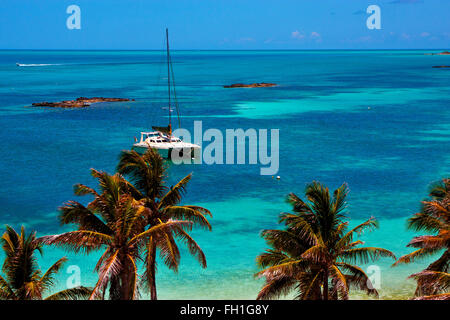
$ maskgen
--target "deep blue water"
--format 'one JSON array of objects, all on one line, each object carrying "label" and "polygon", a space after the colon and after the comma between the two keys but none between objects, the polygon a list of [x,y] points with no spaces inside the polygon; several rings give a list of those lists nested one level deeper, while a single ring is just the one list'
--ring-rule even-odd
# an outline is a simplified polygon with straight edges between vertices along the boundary
[{"label": "deep blue water", "polygon": [[[288,210],[283,198],[291,191],[301,195],[307,182],[318,180],[335,189],[345,181],[351,189],[348,214],[353,223],[374,216],[381,220],[380,229],[364,237],[370,246],[384,246],[399,255],[409,252],[405,247],[413,234],[405,230],[405,219],[419,209],[420,201],[426,196],[429,183],[450,175],[450,70],[431,68],[435,65],[448,65],[450,56],[427,56],[424,51],[175,51],[172,55],[183,127],[192,128],[194,120],[202,120],[204,129],[280,129],[280,180],[259,175],[259,165],[192,165],[170,166],[170,185],[190,172],[194,173],[184,203],[202,204],[213,212],[213,232],[197,231],[193,234],[207,254],[209,268],[202,270],[190,257],[183,257],[183,265],[177,277],[161,266],[158,278],[160,297],[168,298],[254,298],[262,282],[253,279],[256,255],[264,249],[264,243],[258,235],[262,229],[276,227],[279,212]],[[0,51],[0,210],[0,222],[18,227],[23,224],[41,234],[50,234],[62,231],[55,217],[59,205],[73,198],[72,187],[75,183],[93,184],[88,169],[93,168],[114,172],[120,150],[129,149],[135,136],[152,125],[165,123],[166,79],[163,53],[155,51]],[[382,292],[386,298],[411,295],[415,286],[403,280],[412,272],[420,269],[420,264],[394,269],[388,267],[393,261],[381,261],[383,279]],[[34,102],[73,99],[80,96],[130,97],[134,102],[96,104],[86,109],[50,109],[25,107]],[[71,264],[80,265],[83,271],[82,283],[92,285],[95,281],[93,270],[97,256],[76,256],[69,254]],[[249,83],[276,82],[278,87],[250,89],[223,89],[223,85],[240,82]],[[47,247],[40,263],[44,268],[64,253]],[[16,62],[27,64],[53,64],[39,67],[16,67]],[[67,275],[61,274],[60,287]]]}]

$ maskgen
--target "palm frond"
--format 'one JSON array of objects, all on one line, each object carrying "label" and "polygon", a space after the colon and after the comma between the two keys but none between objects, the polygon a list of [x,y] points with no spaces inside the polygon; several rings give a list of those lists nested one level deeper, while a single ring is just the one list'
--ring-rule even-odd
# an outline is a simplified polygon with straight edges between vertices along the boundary
[{"label": "palm frond", "polygon": [[387,257],[391,258],[396,259],[395,255],[390,251],[386,249],[374,247],[365,247],[361,248],[354,248],[345,250],[341,252],[339,256],[343,261],[352,263],[353,262],[360,262],[365,264],[371,261],[375,261],[382,257]]},{"label": "palm frond", "polygon": [[378,222],[373,216],[366,221],[356,226],[350,230],[343,236],[340,239],[336,244],[337,249],[338,248],[342,248],[346,246],[353,241],[353,234],[355,233],[360,234],[366,230],[372,230],[378,227]]},{"label": "palm frond", "polygon": [[348,187],[346,183],[344,183],[344,184],[334,191],[333,195],[332,208],[333,214],[337,217],[341,218],[342,216],[341,217],[342,212],[346,209],[346,199],[348,195],[349,192]]},{"label": "palm frond", "polygon": [[65,257],[63,257],[53,264],[45,273],[39,280],[39,284],[41,285],[44,290],[48,290],[50,287],[54,285],[54,275],[59,272],[63,265],[68,259]]},{"label": "palm frond", "polygon": [[298,237],[311,244],[311,245],[315,245],[323,243],[323,242],[320,236],[313,228],[310,222],[303,216],[293,214],[285,213],[281,213],[280,216],[280,221],[285,223],[288,227],[292,229],[292,232],[295,232]]},{"label": "palm frond", "polygon": [[[298,299],[305,300],[313,300],[313,296],[317,293],[314,292],[319,288],[316,288],[320,285],[320,281],[322,274],[323,276],[323,272],[321,270],[314,274],[307,274],[300,277],[301,281],[300,282],[300,287],[302,287],[300,295],[299,294]],[[319,297],[315,297],[316,299]]]},{"label": "palm frond", "polygon": [[71,288],[63,290],[51,295],[44,299],[45,300],[87,300],[90,296],[92,293],[92,289],[87,287],[79,286],[77,287]]},{"label": "palm frond", "polygon": [[201,207],[195,206],[171,206],[164,209],[161,214],[175,220],[185,220],[190,221],[194,224],[191,225],[197,225],[209,230],[212,229],[210,224],[205,215],[211,215],[207,209]]},{"label": "palm frond", "polygon": [[327,248],[322,245],[317,245],[311,247],[304,252],[301,256],[302,259],[309,261],[315,264],[324,265],[325,265],[331,262],[332,258],[327,249]]},{"label": "palm frond", "polygon": [[279,276],[282,275],[293,277],[295,277],[296,272],[300,270],[304,261],[302,260],[294,260],[288,257],[287,261],[281,263],[267,268],[255,274],[256,277],[266,277],[267,280],[270,280]]},{"label": "palm frond", "polygon": [[180,253],[178,248],[172,235],[172,231],[176,228],[174,228],[168,232],[160,232],[160,235],[158,235],[158,246],[160,253],[161,258],[166,266],[170,269],[176,272],[178,271],[178,267],[180,259]]},{"label": "palm frond", "polygon": [[257,256],[256,261],[259,268],[266,268],[270,266],[274,266],[279,265],[285,262],[291,261],[295,260],[292,257],[283,252],[279,250],[277,250],[267,249],[265,252]]},{"label": "palm frond", "polygon": [[307,213],[312,214],[312,210],[308,204],[306,203],[299,197],[295,194],[294,193],[290,193],[287,198],[286,201],[293,207],[293,211],[297,213]]},{"label": "palm frond", "polygon": [[278,277],[267,281],[263,287],[258,294],[256,300],[267,300],[276,299],[280,297],[288,294],[296,283],[294,278],[282,275]]},{"label": "palm frond", "polygon": [[312,210],[318,213],[332,213],[331,206],[331,202],[330,193],[328,187],[327,187],[316,181],[313,182],[307,185],[305,190],[305,194],[307,198],[311,203]]},{"label": "palm frond", "polygon": [[442,230],[437,236],[421,236],[415,237],[409,242],[408,247],[420,248],[435,249],[440,249],[447,248],[450,242],[450,232],[446,230]]},{"label": "palm frond", "polygon": [[89,300],[99,299],[102,297],[101,293],[106,287],[111,278],[115,277],[120,272],[121,268],[121,264],[119,259],[117,257],[119,252],[118,250],[112,254],[107,260],[106,258],[105,264],[101,266],[99,274],[99,279],[96,285],[92,291]]},{"label": "palm frond", "polygon": [[83,184],[75,184],[74,187],[74,194],[79,196],[88,195],[92,195],[96,197],[100,196],[99,195],[95,189],[89,187]]},{"label": "palm frond", "polygon": [[434,292],[439,292],[444,293],[450,289],[450,274],[445,272],[441,272],[428,270],[425,270],[418,273],[413,274],[408,278],[413,278],[419,283],[422,288],[422,290]]},{"label": "palm frond", "polygon": [[113,237],[109,235],[97,232],[90,231],[84,230],[79,230],[77,231],[73,231],[57,235],[44,236],[38,239],[42,243],[48,245],[53,245],[59,247],[64,247],[77,253],[81,251],[88,253],[94,250],[98,250],[104,245],[110,245],[113,241]]},{"label": "palm frond", "polygon": [[433,199],[438,200],[442,200],[442,199],[450,194],[450,178],[445,178],[437,182],[432,183],[430,186],[429,194]]},{"label": "palm frond", "polygon": [[146,240],[151,236],[158,233],[158,232],[166,230],[174,227],[177,226],[183,227],[188,226],[192,224],[192,222],[186,221],[171,221],[169,220],[168,222],[158,224],[158,225],[154,226],[147,230],[135,236],[131,239],[128,242],[128,246],[131,246],[137,244],[142,241]]},{"label": "palm frond", "polygon": [[161,157],[157,152],[150,148],[149,148],[146,153],[142,156],[135,151],[122,151],[117,168],[118,172],[125,175],[130,176],[132,182],[141,193],[141,194],[150,198],[161,198],[168,188],[163,185],[163,180],[165,176],[166,166],[165,166]]},{"label": "palm frond", "polygon": [[416,231],[437,232],[442,229],[445,228],[445,224],[438,218],[427,213],[423,212],[415,213],[411,218],[408,219],[408,228]]},{"label": "palm frond", "polygon": [[268,245],[276,250],[283,251],[294,257],[298,257],[311,245],[306,241],[298,237],[294,232],[287,230],[283,230],[272,229],[268,230],[263,230],[261,233],[261,237],[263,237]]},{"label": "palm frond", "polygon": [[2,245],[6,255],[10,255],[14,253],[15,249],[18,247],[19,243],[19,239],[20,237],[14,229],[8,225],[6,225],[6,230],[4,234],[2,236]]},{"label": "palm frond", "polygon": [[450,300],[450,293],[444,293],[442,294],[432,295],[416,297],[411,300],[439,300],[443,301]]},{"label": "palm frond", "polygon": [[400,264],[406,264],[414,262],[419,259],[425,258],[430,256],[434,254],[437,250],[438,249],[422,248],[421,248],[403,256],[398,259],[392,266],[396,266]]},{"label": "palm frond", "polygon": [[21,300],[42,300],[43,287],[42,289],[42,287],[38,281],[28,281],[30,282],[25,282],[22,288],[25,295],[21,297]]},{"label": "palm frond", "polygon": [[171,187],[169,191],[162,197],[158,205],[158,208],[164,208],[168,206],[173,206],[179,203],[183,195],[186,191],[186,187],[188,183],[191,179],[192,177],[192,173],[191,173],[178,182],[175,186]]},{"label": "palm frond", "polygon": [[100,232],[107,234],[112,234],[112,230],[100,219],[90,210],[81,204],[77,202],[73,201],[69,201],[63,206],[59,208],[60,214],[59,218],[61,223],[64,224],[74,223],[81,229]]},{"label": "palm frond", "polygon": [[449,272],[450,266],[450,249],[447,249],[440,257],[429,265],[426,269],[426,270],[437,271],[445,272]]},{"label": "palm frond", "polygon": [[187,246],[190,253],[190,254],[196,258],[203,268],[206,268],[207,266],[206,256],[205,255],[201,248],[193,238],[185,231],[181,228],[175,228],[175,233],[178,239],[179,239],[184,242]]},{"label": "palm frond", "polygon": [[349,287],[355,287],[360,290],[364,291],[368,294],[378,297],[378,293],[373,284],[367,275],[360,267],[356,266],[347,263],[341,262],[335,263],[339,268],[344,270],[347,274],[345,276]]},{"label": "palm frond", "polygon": [[16,300],[17,298],[13,290],[9,285],[7,281],[0,275],[0,300]]},{"label": "palm frond", "polygon": [[339,294],[342,300],[348,300],[349,289],[349,285],[347,284],[347,280],[344,274],[339,269],[337,265],[334,264],[330,267],[329,272],[330,275],[333,280],[333,290],[332,295],[336,295]]}]

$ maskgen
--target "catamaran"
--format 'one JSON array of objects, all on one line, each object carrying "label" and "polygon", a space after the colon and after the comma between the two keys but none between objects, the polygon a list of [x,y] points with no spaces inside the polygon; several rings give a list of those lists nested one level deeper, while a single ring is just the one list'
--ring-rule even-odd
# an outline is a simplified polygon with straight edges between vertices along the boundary
[{"label": "catamaran", "polygon": [[[152,126],[152,131],[142,132],[140,134],[140,140],[135,142],[132,148],[138,152],[144,152],[149,148],[156,149],[164,158],[171,159],[176,151],[180,157],[185,157],[189,156],[192,158],[196,149],[200,149],[200,146],[190,143],[184,142],[179,138],[172,134],[172,107],[171,86],[175,86],[173,75],[173,69],[170,55],[169,42],[168,29],[166,29],[166,40],[167,62],[168,92],[168,111],[169,115],[168,117],[169,121],[168,126]],[[178,124],[180,128],[180,121],[176,91],[173,89],[173,105],[177,112]]]}]

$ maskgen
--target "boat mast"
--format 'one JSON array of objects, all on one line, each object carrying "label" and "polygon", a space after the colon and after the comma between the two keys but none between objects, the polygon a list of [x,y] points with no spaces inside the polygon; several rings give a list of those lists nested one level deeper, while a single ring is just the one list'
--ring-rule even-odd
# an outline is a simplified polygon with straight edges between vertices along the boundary
[{"label": "boat mast", "polygon": [[170,56],[169,45],[168,28],[166,28],[166,35],[167,55],[167,62],[168,82],[168,101],[169,121],[169,136],[173,135],[172,134],[171,115],[171,101],[170,82],[171,82],[170,75]]}]

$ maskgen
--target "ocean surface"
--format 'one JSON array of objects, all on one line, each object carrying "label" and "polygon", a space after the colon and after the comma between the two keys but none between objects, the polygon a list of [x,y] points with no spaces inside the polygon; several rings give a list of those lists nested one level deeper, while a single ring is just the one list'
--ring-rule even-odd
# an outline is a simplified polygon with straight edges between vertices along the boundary
[{"label": "ocean surface", "polygon": [[[211,210],[213,231],[196,230],[192,234],[206,253],[208,267],[203,269],[183,250],[179,274],[174,274],[160,263],[157,278],[158,294],[161,299],[254,299],[264,281],[252,277],[256,271],[255,258],[266,246],[258,234],[265,228],[277,228],[278,214],[289,209],[284,200],[289,191],[302,196],[306,184],[314,180],[321,181],[333,189],[345,182],[349,184],[348,213],[351,226],[374,215],[380,222],[380,229],[361,236],[367,246],[382,246],[400,256],[411,251],[406,245],[414,234],[406,229],[406,219],[418,210],[430,183],[450,175],[450,69],[431,68],[436,65],[450,65],[450,56],[426,56],[427,51],[173,51],[172,56],[183,127],[192,129],[194,120],[202,120],[203,129],[280,129],[280,180],[260,175],[260,165],[170,165],[169,186],[192,171],[193,176],[183,203],[201,205]],[[86,203],[91,199],[74,197],[72,187],[76,183],[95,184],[89,173],[90,167],[114,173],[120,151],[131,148],[135,136],[154,125],[166,125],[167,78],[165,74],[164,53],[157,51],[0,51],[0,225],[8,224],[18,228],[22,225],[43,235],[68,231],[71,227],[61,227],[56,219],[58,207],[71,198]],[[414,282],[405,278],[422,269],[429,261],[393,268],[389,259],[381,259],[374,264],[380,268],[380,294],[383,299],[410,298],[414,291]],[[47,247],[38,263],[45,269],[65,254],[69,259],[68,265],[79,265],[82,285],[93,286],[97,279],[93,270],[100,253],[85,256]],[[95,96],[129,98],[136,101],[97,104],[81,109],[52,109],[29,107],[34,102],[74,99],[81,96]],[[275,82],[279,86],[270,88],[224,89],[223,85],[238,83]],[[66,269],[59,274],[56,289],[63,289],[70,274]],[[355,291],[351,298],[366,298]]]}]

